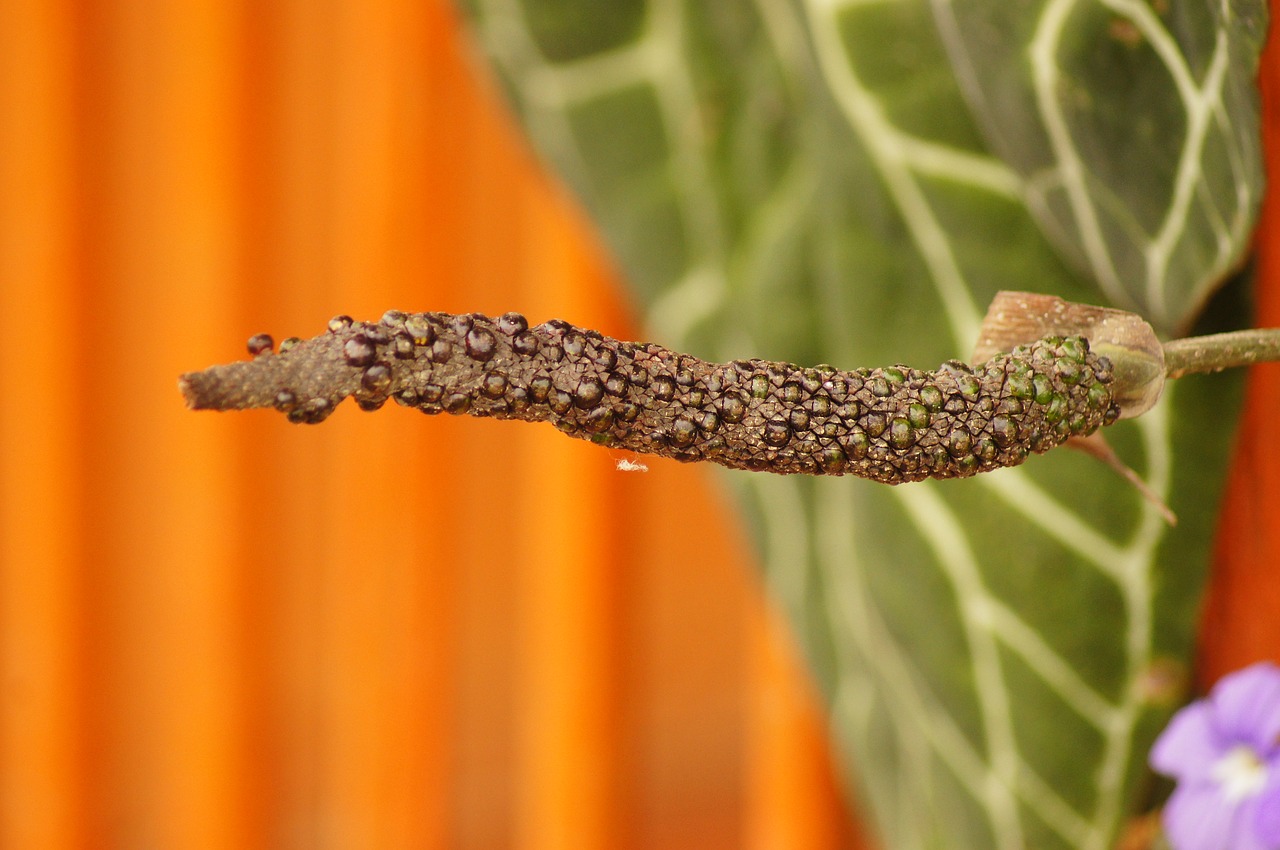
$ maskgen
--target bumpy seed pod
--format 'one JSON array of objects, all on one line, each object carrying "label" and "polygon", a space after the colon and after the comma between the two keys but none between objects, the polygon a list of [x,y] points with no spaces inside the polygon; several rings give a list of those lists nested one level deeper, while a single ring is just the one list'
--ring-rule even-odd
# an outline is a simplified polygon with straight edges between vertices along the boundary
[{"label": "bumpy seed pod", "polygon": [[550,422],[567,434],[607,446],[688,461],[710,461],[734,468],[778,473],[851,474],[891,484],[934,478],[962,477],[1022,463],[1031,452],[1043,452],[1114,421],[1120,412],[1113,399],[1111,363],[1093,353],[1084,337],[1047,337],[971,367],[953,360],[932,371],[898,367],[845,371],[824,365],[805,369],[790,363],[755,360],[712,363],[650,343],[624,342],[556,319],[531,328],[523,316],[433,313],[409,314],[391,311],[378,323],[355,322],[344,316],[330,322],[328,333],[271,351],[260,346],[255,359],[182,375],[179,385],[191,409],[277,408],[295,423],[320,423],[348,395],[369,411],[390,399],[422,411]]}]

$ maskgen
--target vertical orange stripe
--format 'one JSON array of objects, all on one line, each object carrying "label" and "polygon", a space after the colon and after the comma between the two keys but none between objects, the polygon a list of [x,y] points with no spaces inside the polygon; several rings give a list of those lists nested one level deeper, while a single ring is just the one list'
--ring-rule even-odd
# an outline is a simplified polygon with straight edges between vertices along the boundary
[{"label": "vertical orange stripe", "polygon": [[77,401],[73,388],[82,344],[76,309],[73,74],[75,63],[66,10],[59,4],[19,0],[0,6],[0,308],[14,349],[0,364],[0,478],[0,846],[66,848],[83,842],[80,708],[77,555],[84,543],[76,521],[82,502]]},{"label": "vertical orange stripe", "polygon": [[221,291],[230,276],[233,242],[227,126],[232,67],[226,6],[216,3],[157,9],[140,2],[95,9],[85,43],[94,45],[89,67],[95,76],[88,165],[100,174],[102,193],[90,200],[88,226],[95,280],[87,301],[95,326],[92,359],[86,365],[83,413],[91,434],[86,480],[96,493],[87,521],[94,612],[102,640],[93,653],[104,692],[92,709],[100,715],[103,819],[123,843],[197,848],[231,846],[242,832],[237,813],[224,796],[236,771],[237,698],[225,609],[232,593],[228,534],[233,488],[224,460],[233,444],[213,422],[191,423],[173,397],[173,375],[212,339],[183,321],[194,303],[207,312],[225,303]]},{"label": "vertical orange stripe", "polygon": [[759,850],[784,846],[796,850],[833,850],[871,847],[864,837],[851,835],[845,804],[835,778],[829,734],[825,726],[825,713],[819,710],[810,683],[798,674],[800,666],[789,632],[767,605],[754,622],[756,671],[751,719],[748,781],[752,795],[750,846]]},{"label": "vertical orange stripe", "polygon": [[746,639],[751,618],[759,611],[754,568],[742,531],[726,519],[724,494],[708,489],[705,469],[656,459],[647,473],[631,473],[618,479],[636,491],[636,513],[624,524],[645,557],[634,618],[642,625],[646,644],[641,681],[646,703],[638,730],[649,780],[637,804],[637,846],[687,850],[711,847],[743,847],[747,844],[751,801],[744,796],[744,772],[749,764],[744,749],[750,693]]},{"label": "vertical orange stripe", "polygon": [[[401,557],[388,592],[403,602],[396,626],[402,636],[394,677],[396,683],[381,780],[387,815],[385,846],[409,850],[457,846],[453,811],[453,773],[452,748],[458,722],[457,649],[461,618],[457,611],[459,572],[467,567],[439,554],[439,547],[413,545]],[[437,258],[419,236],[431,227],[432,192],[437,172],[451,164],[428,157],[423,150],[425,139],[435,133],[431,113],[422,107],[429,81],[438,78],[455,60],[440,37],[435,18],[451,12],[433,3],[401,2],[389,24],[398,47],[389,84],[390,113],[389,129],[391,198],[386,253],[390,283],[387,306],[417,310],[427,297]],[[423,486],[433,471],[433,458],[418,433],[423,418],[408,411],[394,411],[392,438],[400,459],[392,476],[408,476],[402,516],[394,519],[400,528],[421,529],[433,517],[437,536],[449,530],[441,516],[449,497],[437,487]]]},{"label": "vertical orange stripe", "polygon": [[[1214,564],[1200,630],[1199,675],[1206,686],[1224,674],[1260,659],[1280,660],[1280,572],[1275,568],[1280,559],[1280,417],[1280,365],[1270,364],[1251,368],[1233,464],[1217,534]],[[1276,189],[1280,166],[1280,48],[1273,25],[1259,71],[1262,105],[1261,112],[1266,171],[1270,179],[1256,236],[1257,325],[1264,327],[1280,327],[1280,193]],[[1280,15],[1280,3],[1272,2],[1272,16]]]},{"label": "vertical orange stripe", "polygon": [[[522,712],[522,791],[518,843],[530,849],[626,847],[617,816],[619,808],[617,755],[619,695],[620,588],[625,585],[626,558],[613,539],[607,461],[587,445],[561,439],[547,442],[537,454],[538,474],[527,484],[530,507],[518,533],[537,554],[524,570],[527,640],[523,651]],[[578,322],[597,325],[611,318],[606,301],[592,284],[604,280],[569,221],[544,215],[525,218],[526,238],[533,249],[524,272],[537,282],[534,289]]]},{"label": "vertical orange stripe", "polygon": [[[389,717],[398,643],[394,627],[404,616],[389,590],[410,561],[397,541],[414,516],[396,492],[403,487],[404,464],[392,432],[401,424],[390,410],[376,418],[348,408],[333,417],[335,448],[327,494],[328,563],[320,578],[325,587],[326,628],[321,646],[325,657],[323,803],[319,809],[321,835],[336,846],[385,846],[385,791],[381,769],[390,754],[383,724],[376,719]],[[331,156],[328,180],[333,192],[327,215],[330,240],[327,249],[336,300],[358,318],[375,320],[388,303],[392,279],[385,235],[394,224],[389,215],[395,163],[390,160],[392,125],[389,100],[396,52],[394,2],[371,4],[334,4],[331,10],[332,46],[325,65],[331,112],[324,142]]]}]

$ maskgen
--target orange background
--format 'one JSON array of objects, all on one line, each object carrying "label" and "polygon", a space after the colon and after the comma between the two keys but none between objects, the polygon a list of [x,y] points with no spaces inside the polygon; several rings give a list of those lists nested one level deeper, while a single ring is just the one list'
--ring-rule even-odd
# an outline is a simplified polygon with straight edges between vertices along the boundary
[{"label": "orange background", "polygon": [[627,848],[837,847],[850,839],[814,697],[775,613],[764,604],[744,532],[706,471],[656,459],[647,474],[620,474],[609,454],[544,427],[422,416],[393,407],[369,416],[346,404],[323,428],[296,428],[268,411],[229,416],[187,413],[175,386],[178,373],[245,356],[244,340],[254,333],[312,336],[337,312],[375,320],[386,308],[526,313],[538,321],[559,315],[631,339],[638,333],[618,280],[577,210],[539,170],[464,43],[445,0],[242,2],[6,2],[0,5],[0,529],[0,845],[6,848]]},{"label": "orange background", "polygon": [[[832,772],[817,702],[775,611],[764,602],[744,530],[705,470],[652,459],[649,473],[619,474],[608,453],[541,427],[417,415],[395,407],[367,416],[348,403],[321,428],[290,427],[278,413],[190,414],[175,388],[178,373],[245,356],[242,341],[254,333],[311,336],[336,312],[373,320],[389,307],[560,316],[627,338],[639,333],[613,268],[562,189],[540,172],[459,35],[457,17],[445,0],[189,0],[9,0],[0,4],[0,633],[0,848],[24,848],[813,848],[860,845]],[[1205,676],[1280,650],[1280,532],[1263,533],[1280,500],[1279,377],[1274,369],[1252,389],[1244,453],[1208,621]],[[1264,321],[1280,325],[1280,287],[1268,283]],[[1262,270],[1270,281],[1280,248],[1269,225]]]}]

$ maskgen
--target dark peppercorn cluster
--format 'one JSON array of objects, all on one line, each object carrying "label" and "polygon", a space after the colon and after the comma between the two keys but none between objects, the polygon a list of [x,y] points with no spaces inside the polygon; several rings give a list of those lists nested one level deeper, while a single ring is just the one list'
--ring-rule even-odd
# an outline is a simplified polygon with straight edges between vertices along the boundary
[{"label": "dark peppercorn cluster", "polygon": [[389,400],[433,414],[442,412],[550,422],[567,434],[607,446],[688,461],[707,460],[733,468],[780,473],[851,474],[891,484],[924,479],[960,477],[1022,463],[1031,452],[1042,452],[1115,421],[1119,414],[1111,392],[1112,366],[1080,337],[1047,337],[973,367],[951,360],[932,372],[900,367],[849,370],[758,360],[712,363],[653,344],[620,341],[556,319],[531,328],[522,315],[387,312],[379,323],[361,323],[341,315],[330,321],[328,333],[309,340],[286,339],[274,353],[271,338],[263,333],[248,341],[253,360],[182,375],[180,386],[191,408],[232,409],[275,407],[296,423],[319,423],[348,395],[364,410],[376,410]]}]

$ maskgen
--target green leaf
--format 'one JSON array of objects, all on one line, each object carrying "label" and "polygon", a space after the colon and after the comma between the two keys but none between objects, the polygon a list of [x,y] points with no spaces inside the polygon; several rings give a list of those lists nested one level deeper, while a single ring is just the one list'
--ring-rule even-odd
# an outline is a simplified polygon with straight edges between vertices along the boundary
[{"label": "green leaf", "polygon": [[1011,3],[1006,0],[932,0],[939,29],[968,100],[992,147],[1025,181],[1029,207],[1058,249],[1099,284],[1115,304],[1139,311],[1164,331],[1185,330],[1211,292],[1243,256],[1263,187],[1256,89],[1257,58],[1265,31],[1266,4],[1129,0],[1098,2]]},{"label": "green leaf", "polygon": [[[846,2],[831,0],[609,3],[620,19],[604,33],[576,24],[600,13],[593,0],[473,0],[474,20],[538,149],[575,187],[624,264],[656,338],[712,360],[758,357],[853,367],[903,362],[927,367],[970,352],[984,306],[998,289],[1031,289],[1098,303],[1098,291],[1061,261],[1036,222],[1022,170],[987,154],[925,0]],[[1187,659],[1234,410],[1235,380],[1179,381],[1152,413],[1107,431],[1120,452],[1181,515],[1175,530],[1106,468],[1081,455],[1061,451],[979,479],[889,487],[863,481],[725,473],[748,511],[772,588],[785,605],[828,698],[836,734],[888,848],[1108,848],[1142,790],[1146,749],[1178,697],[1152,685]],[[1257,174],[1256,151],[1233,154],[1231,169],[1206,168],[1192,189],[1197,202],[1236,190],[1239,174]],[[1181,316],[1191,309],[1178,259],[1157,283]],[[1215,125],[1247,128],[1254,102],[1244,95],[1215,112]],[[1118,69],[1090,83],[1112,93],[1129,85]],[[1256,56],[1239,46],[1230,55],[1233,75],[1251,67]],[[1055,4],[1019,3],[1030,21]],[[1097,146],[1077,146],[1098,173]],[[1026,49],[1025,32],[1015,31],[1009,50]]]}]

